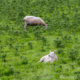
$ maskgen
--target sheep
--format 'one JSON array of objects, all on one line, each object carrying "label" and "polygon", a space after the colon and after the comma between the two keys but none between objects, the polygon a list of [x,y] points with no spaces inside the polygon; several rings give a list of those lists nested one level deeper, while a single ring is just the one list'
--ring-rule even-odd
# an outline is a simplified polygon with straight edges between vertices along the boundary
[{"label": "sheep", "polygon": [[54,60],[58,60],[58,58],[56,54],[56,50],[54,50],[54,51],[49,53],[49,54],[42,57],[39,62],[44,62],[44,63],[48,62],[52,63]]},{"label": "sheep", "polygon": [[27,26],[28,25],[33,25],[31,26],[37,25],[41,25],[45,27],[46,28],[47,28],[47,24],[39,17],[31,16],[25,16],[24,19],[23,19],[25,24],[24,27],[25,29]]}]

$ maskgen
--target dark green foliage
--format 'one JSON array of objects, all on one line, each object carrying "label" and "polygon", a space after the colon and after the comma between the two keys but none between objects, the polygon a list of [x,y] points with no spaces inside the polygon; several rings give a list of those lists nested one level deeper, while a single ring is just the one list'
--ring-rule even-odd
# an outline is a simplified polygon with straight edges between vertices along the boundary
[{"label": "dark green foliage", "polygon": [[31,50],[33,47],[31,42],[28,42],[28,45]]},{"label": "dark green foliage", "polygon": [[9,67],[4,66],[5,68],[6,69],[1,68],[0,71],[1,71],[0,74],[1,72],[0,76],[9,76],[14,74],[14,70],[12,66],[7,66]]},{"label": "dark green foliage", "polygon": [[77,75],[75,76],[75,80],[79,80],[80,78],[80,71],[78,71],[73,74]]},{"label": "dark green foliage", "polygon": [[13,68],[8,68],[7,71],[6,69],[4,73],[3,71],[3,75],[7,76],[12,75],[13,75],[14,71]]},{"label": "dark green foliage", "polygon": [[71,49],[69,53],[69,58],[73,61],[77,60],[78,56],[78,50],[74,49]]},{"label": "dark green foliage", "polygon": [[2,53],[2,56],[1,57],[3,62],[6,62],[6,53]]},{"label": "dark green foliage", "polygon": [[57,48],[64,48],[65,46],[64,41],[62,39],[56,38],[58,39],[54,40],[56,47]]},{"label": "dark green foliage", "polygon": [[22,56],[20,57],[21,61],[21,64],[25,65],[28,64],[28,61],[26,56]]}]

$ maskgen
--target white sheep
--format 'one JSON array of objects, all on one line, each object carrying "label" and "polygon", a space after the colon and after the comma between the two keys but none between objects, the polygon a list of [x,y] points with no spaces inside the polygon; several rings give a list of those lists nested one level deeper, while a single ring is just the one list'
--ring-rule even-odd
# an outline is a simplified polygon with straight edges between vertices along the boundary
[{"label": "white sheep", "polygon": [[54,60],[58,60],[58,58],[56,54],[56,50],[54,51],[49,53],[49,54],[42,57],[39,62],[44,62],[44,63],[48,62],[52,63]]},{"label": "white sheep", "polygon": [[31,26],[37,25],[41,25],[45,27],[46,28],[47,28],[47,24],[39,17],[31,16],[25,16],[24,19],[23,19],[25,23],[24,28],[28,27],[26,26],[29,25],[33,25]]}]

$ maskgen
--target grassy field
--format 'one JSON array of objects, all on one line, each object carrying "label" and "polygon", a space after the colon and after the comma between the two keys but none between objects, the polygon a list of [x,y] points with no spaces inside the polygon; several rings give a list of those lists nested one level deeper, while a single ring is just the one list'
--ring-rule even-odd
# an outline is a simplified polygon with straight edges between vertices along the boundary
[{"label": "grassy field", "polygon": [[[0,80],[80,80],[80,0],[0,0]],[[45,29],[41,26],[29,26],[25,31],[24,29],[24,25],[23,18],[27,15],[32,15],[41,17],[48,25],[48,27],[49,28]],[[48,63],[44,64],[45,63],[39,63],[40,58],[50,52],[51,49],[51,51],[55,50],[57,51],[58,61],[53,62],[52,64]]]}]

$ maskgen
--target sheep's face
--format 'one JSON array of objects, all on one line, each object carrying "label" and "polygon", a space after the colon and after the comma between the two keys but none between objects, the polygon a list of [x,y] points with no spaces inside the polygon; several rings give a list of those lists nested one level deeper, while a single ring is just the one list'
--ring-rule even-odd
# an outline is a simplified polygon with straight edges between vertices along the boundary
[{"label": "sheep's face", "polygon": [[45,24],[45,28],[47,29],[48,28],[48,24]]},{"label": "sheep's face", "polygon": [[50,52],[49,55],[51,57],[57,60],[58,59],[56,55],[56,51],[52,51],[54,52]]}]

